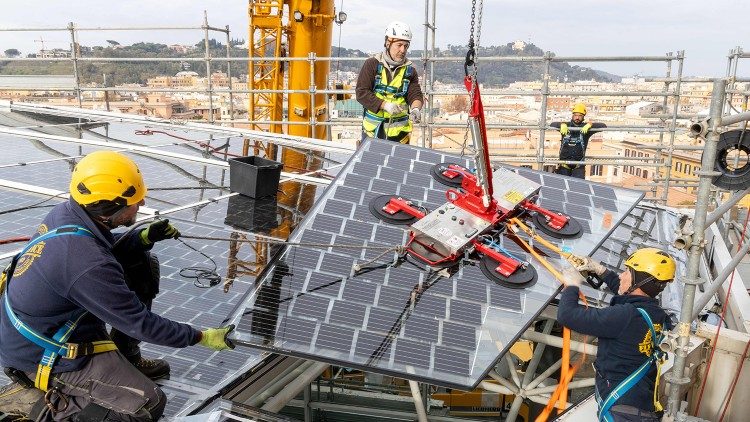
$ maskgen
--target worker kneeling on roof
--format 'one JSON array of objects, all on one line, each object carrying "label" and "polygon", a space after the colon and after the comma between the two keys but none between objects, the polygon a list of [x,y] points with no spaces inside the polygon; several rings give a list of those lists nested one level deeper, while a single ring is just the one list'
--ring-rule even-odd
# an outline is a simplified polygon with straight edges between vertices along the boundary
[{"label": "worker kneeling on roof", "polygon": [[[656,248],[642,248],[634,252],[625,262],[626,270],[619,275],[588,257],[581,259],[582,264],[575,268],[570,267],[563,271],[563,280],[566,285],[561,295],[558,311],[558,321],[563,325],[579,333],[598,337],[598,349],[595,364],[596,374],[595,383],[596,395],[599,406],[599,421],[658,421],[662,408],[656,396],[659,368],[664,356],[658,346],[665,331],[671,329],[671,320],[656,298],[674,278],[676,265],[674,259],[666,253]],[[609,307],[601,309],[587,308],[579,304],[579,287],[584,279],[579,271],[584,271],[599,278],[616,294],[613,298]]]},{"label": "worker kneeling on roof", "polygon": [[[169,375],[167,361],[141,358],[138,342],[143,341],[164,346],[181,347],[199,344],[215,350],[222,350],[234,346],[226,337],[234,326],[202,330],[164,318],[150,311],[151,301],[158,291],[158,262],[147,253],[155,242],[176,237],[180,234],[167,220],[157,220],[144,229],[115,234],[110,231],[120,226],[133,226],[138,208],[145,204],[146,186],[137,165],[123,154],[99,150],[84,157],[74,168],[70,184],[70,200],[58,205],[46,216],[34,237],[5,271],[0,316],[0,362],[15,383],[2,390],[9,393],[15,388],[24,394],[0,394],[0,410],[9,413],[26,413],[27,418],[41,420],[156,420],[162,415],[167,398],[152,379]],[[39,392],[36,403],[29,399],[34,391]],[[104,324],[109,324],[113,329],[111,335]]]},{"label": "worker kneeling on roof", "polygon": [[384,51],[366,60],[362,67],[358,76],[356,90],[356,100],[365,108],[362,127],[363,133],[362,138],[373,137],[408,144],[413,127],[412,123],[419,123],[421,119],[421,110],[423,103],[423,97],[416,70],[412,63],[406,56],[412,37],[412,32],[408,25],[402,22],[394,21],[388,25],[385,31]]}]

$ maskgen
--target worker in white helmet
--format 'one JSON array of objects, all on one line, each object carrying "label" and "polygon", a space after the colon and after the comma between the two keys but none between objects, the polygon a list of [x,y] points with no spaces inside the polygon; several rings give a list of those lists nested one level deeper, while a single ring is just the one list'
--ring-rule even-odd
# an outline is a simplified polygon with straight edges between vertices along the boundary
[{"label": "worker in white helmet", "polygon": [[413,124],[421,122],[421,110],[423,103],[423,96],[419,83],[417,72],[411,61],[407,59],[407,53],[412,37],[412,32],[408,25],[402,22],[394,21],[388,25],[385,31],[384,51],[366,60],[358,76],[356,91],[357,101],[364,107],[363,130],[362,139],[369,137],[385,139],[408,144]]}]

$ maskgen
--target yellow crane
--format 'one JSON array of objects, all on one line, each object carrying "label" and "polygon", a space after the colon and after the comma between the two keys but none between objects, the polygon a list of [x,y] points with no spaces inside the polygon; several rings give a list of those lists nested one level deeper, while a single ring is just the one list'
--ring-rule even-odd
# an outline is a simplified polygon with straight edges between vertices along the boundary
[{"label": "yellow crane", "polygon": [[[330,62],[312,60],[316,56],[329,57],[331,52],[332,33],[335,16],[334,0],[249,0],[249,50],[248,79],[249,89],[263,91],[250,93],[248,111],[252,129],[283,133],[285,125],[288,135],[326,139],[326,126],[316,124],[328,120],[328,106],[325,94],[313,93],[327,88]],[[289,210],[297,209],[304,215],[314,202],[315,187],[295,182],[286,182],[281,185],[281,191],[278,195],[278,203],[282,211],[282,223],[269,234],[286,239],[293,228],[295,217]],[[228,277],[233,278],[242,274],[257,275],[265,266],[272,251],[268,244],[260,242],[251,245],[254,262],[236,258],[245,235],[235,234],[238,239],[231,244]],[[284,148],[280,158],[287,172],[305,172],[319,169],[321,161],[313,154],[303,153]],[[253,147],[255,155],[263,154],[270,159],[278,159],[274,145],[264,146],[256,143]],[[288,110],[288,125],[281,124],[285,109]],[[243,150],[244,155],[249,154],[249,144],[245,143]],[[286,57],[291,59],[287,61],[278,60]]]}]

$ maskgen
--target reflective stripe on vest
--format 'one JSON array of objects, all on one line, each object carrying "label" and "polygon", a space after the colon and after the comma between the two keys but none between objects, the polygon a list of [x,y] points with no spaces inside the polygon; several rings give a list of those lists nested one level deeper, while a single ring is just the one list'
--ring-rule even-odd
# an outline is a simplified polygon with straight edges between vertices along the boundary
[{"label": "reflective stripe on vest", "polygon": [[6,313],[14,328],[29,341],[44,349],[43,357],[38,365],[35,386],[43,391],[47,391],[51,371],[58,358],[74,359],[84,355],[116,350],[116,347],[112,341],[108,340],[79,344],[66,342],[81,319],[86,315],[88,311],[82,310],[78,312],[60,327],[52,338],[47,337],[39,333],[21,321],[14,312],[10,303],[9,294],[9,285],[18,260],[36,244],[58,236],[67,235],[94,237],[91,231],[81,226],[73,225],[66,225],[44,234],[30,241],[22,251],[14,256],[6,271],[4,302]]},{"label": "reflective stripe on vest", "polygon": [[375,113],[365,109],[362,127],[369,137],[376,137],[382,124],[384,133],[387,138],[400,139],[412,131],[412,125],[408,113],[408,107],[406,99],[409,83],[409,79],[413,70],[411,65],[403,66],[397,69],[392,79],[386,84],[382,83],[387,80],[387,71],[381,62],[379,63],[376,74],[373,91],[377,98],[386,101],[401,105],[404,111],[394,115],[386,112],[382,109]]}]

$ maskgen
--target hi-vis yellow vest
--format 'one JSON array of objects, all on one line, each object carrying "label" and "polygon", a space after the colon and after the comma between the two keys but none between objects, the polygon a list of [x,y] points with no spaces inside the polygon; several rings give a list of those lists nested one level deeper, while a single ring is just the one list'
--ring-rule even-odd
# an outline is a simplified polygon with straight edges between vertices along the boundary
[{"label": "hi-vis yellow vest", "polygon": [[382,100],[402,105],[404,112],[392,115],[381,109],[375,114],[365,108],[362,127],[364,132],[370,137],[376,137],[382,124],[386,139],[408,143],[412,127],[409,117],[406,95],[410,81],[408,80],[414,68],[409,64],[403,65],[396,70],[392,80],[387,81],[387,72],[383,64],[379,62],[373,89],[376,96]]}]

